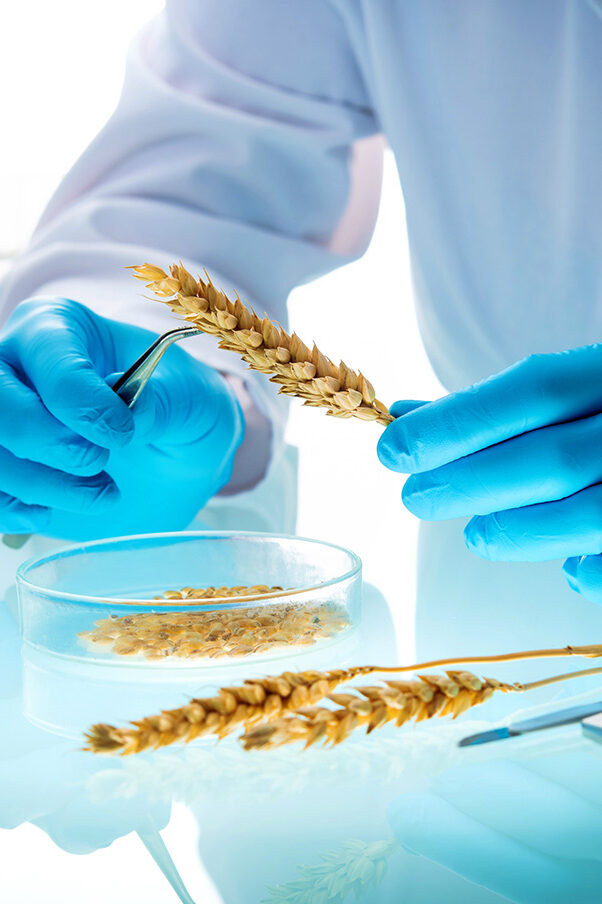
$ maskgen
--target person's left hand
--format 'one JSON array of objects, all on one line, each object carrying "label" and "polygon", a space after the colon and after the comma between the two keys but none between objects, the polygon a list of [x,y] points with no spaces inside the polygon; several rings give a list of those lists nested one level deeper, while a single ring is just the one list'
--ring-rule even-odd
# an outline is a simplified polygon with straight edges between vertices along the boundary
[{"label": "person's left hand", "polygon": [[378,446],[379,459],[390,469],[411,475],[404,486],[402,498],[408,509],[422,519],[433,520],[472,516],[464,532],[469,549],[491,560],[537,561],[569,556],[563,570],[571,587],[591,599],[602,603],[602,413],[602,345],[593,345],[557,354],[535,355],[478,384],[430,403],[398,402],[390,409],[397,419],[385,429]]}]

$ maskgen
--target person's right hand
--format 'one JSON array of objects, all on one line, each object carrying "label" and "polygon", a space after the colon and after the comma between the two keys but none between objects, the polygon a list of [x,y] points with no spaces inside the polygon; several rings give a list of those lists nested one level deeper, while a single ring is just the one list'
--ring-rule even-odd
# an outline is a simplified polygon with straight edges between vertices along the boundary
[{"label": "person's right hand", "polygon": [[599,450],[602,433],[602,343],[559,352],[532,355],[483,381],[429,403],[400,402],[390,406],[394,419],[379,438],[378,454],[382,464],[394,471],[410,474],[401,494],[404,504],[416,516],[430,521],[470,517],[464,533],[468,549],[491,561],[533,562],[566,558],[563,569],[570,587],[591,601],[602,603],[602,457]]},{"label": "person's right hand", "polygon": [[[433,777],[431,789],[407,792],[389,804],[388,817],[396,837],[406,849],[441,866],[471,883],[462,889],[461,901],[474,900],[471,893],[477,886],[516,904],[564,904],[568,901],[590,904],[599,903],[602,878],[602,847],[599,840],[602,827],[602,768],[593,743],[575,741],[572,746],[564,735],[555,753],[554,740],[540,743],[541,756],[535,755],[536,746],[516,748],[516,757],[479,762],[472,759]],[[447,904],[459,898],[446,898]]]},{"label": "person's right hand", "polygon": [[244,431],[239,406],[224,378],[177,347],[170,349],[132,411],[109,387],[119,373],[124,372],[156,337],[146,330],[101,318],[77,302],[59,297],[24,300],[15,310],[0,334],[0,531],[6,533],[42,533],[75,539],[184,528],[206,501],[227,482]]}]

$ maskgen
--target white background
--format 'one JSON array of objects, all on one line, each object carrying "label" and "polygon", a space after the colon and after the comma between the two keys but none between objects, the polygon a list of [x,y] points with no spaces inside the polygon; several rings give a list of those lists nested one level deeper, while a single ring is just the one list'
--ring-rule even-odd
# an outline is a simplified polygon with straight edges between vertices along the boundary
[{"label": "white background", "polygon": [[[163,5],[157,0],[106,0],[101,4],[61,0],[22,0],[4,4],[0,19],[0,74],[3,90],[3,135],[0,151],[0,254],[7,259],[22,248],[52,190],[113,110],[119,95],[128,41],[141,24]],[[392,157],[388,152],[380,213],[373,243],[362,260],[292,293],[290,322],[307,343],[315,340],[329,357],[343,357],[350,366],[361,369],[375,385],[379,397],[389,405],[395,398],[434,398],[442,392],[423,351],[413,311],[402,198]],[[415,522],[400,504],[401,479],[380,467],[374,451],[380,428],[363,422],[337,421],[294,404],[287,439],[300,447],[300,502],[298,530],[301,534],[324,538],[352,547],[364,558],[366,578],[380,585],[394,608],[401,655],[411,656],[414,589]],[[0,832],[0,860],[3,864],[2,897],[14,904],[36,900],[80,902],[86,872],[93,870],[95,884],[86,883],[86,901],[108,900],[115,875],[116,856],[131,867],[123,875],[119,900],[155,902],[172,900],[166,887],[152,869],[147,881],[139,882],[147,855],[127,839],[80,862],[57,850],[41,831],[25,825],[13,833]],[[23,872],[23,851],[37,868]],[[57,873],[61,864],[66,871],[60,880]]]}]

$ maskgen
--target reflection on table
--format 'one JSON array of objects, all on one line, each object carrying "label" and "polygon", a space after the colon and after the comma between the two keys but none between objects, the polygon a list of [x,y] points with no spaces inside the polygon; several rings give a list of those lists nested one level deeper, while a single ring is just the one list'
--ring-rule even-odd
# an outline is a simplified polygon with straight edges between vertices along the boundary
[{"label": "reflection on table", "polygon": [[[346,904],[356,898],[369,904],[484,904],[508,900],[527,904],[598,901],[602,867],[602,747],[583,739],[578,724],[476,748],[458,748],[457,741],[509,712],[493,702],[458,719],[356,735],[338,748],[245,753],[235,739],[201,741],[128,758],[95,757],[78,749],[77,727],[99,702],[86,680],[72,676],[68,697],[38,660],[36,725],[23,715],[23,680],[31,691],[31,656],[21,657],[21,644],[10,601],[0,609],[0,688],[4,732],[0,741],[0,826],[8,830],[28,821],[39,827],[64,851],[85,855],[133,832],[171,883],[174,901],[206,901],[206,875],[211,877],[216,901],[232,904]],[[459,524],[424,533],[421,547],[418,622],[421,655],[504,651],[510,648],[595,641],[601,611],[565,590],[552,568],[493,568],[464,553]],[[375,587],[365,591],[365,620],[357,652],[363,662],[392,662],[396,646],[388,604]],[[537,711],[599,694],[597,678],[581,679],[511,702],[511,710]],[[515,681],[560,671],[557,661],[488,667],[486,674]],[[195,692],[194,685],[166,683],[139,700],[139,706],[173,706]],[[44,729],[42,685],[52,712]],[[108,694],[116,709],[120,693],[117,681]],[[48,876],[48,893],[61,897]],[[149,897],[141,883],[140,902]],[[127,710],[130,718],[148,713]],[[79,700],[75,724],[73,700]]]}]

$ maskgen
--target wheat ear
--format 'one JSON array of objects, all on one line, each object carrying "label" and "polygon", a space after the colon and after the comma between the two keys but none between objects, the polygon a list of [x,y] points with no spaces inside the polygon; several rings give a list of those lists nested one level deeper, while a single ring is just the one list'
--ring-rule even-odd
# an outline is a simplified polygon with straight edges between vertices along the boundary
[{"label": "wheat ear", "polygon": [[357,729],[365,726],[369,733],[391,722],[399,727],[412,720],[419,721],[449,715],[454,718],[471,708],[485,702],[496,692],[524,692],[566,680],[602,673],[601,667],[558,675],[525,684],[517,683],[509,684],[489,678],[480,678],[468,671],[448,671],[445,676],[435,675],[419,675],[415,681],[387,681],[383,685],[354,688],[354,693],[332,693],[328,698],[337,708],[318,707],[304,708],[268,723],[252,727],[240,738],[245,750],[268,750],[299,741],[307,748],[320,741],[331,746],[341,743]]},{"label": "wheat ear", "polygon": [[383,685],[354,688],[354,693],[332,693],[327,698],[339,708],[334,709],[323,707],[301,708],[291,715],[248,729],[241,739],[245,749],[271,749],[302,740],[306,748],[320,741],[334,745],[341,743],[357,728],[366,726],[368,733],[392,721],[398,727],[411,720],[420,721],[438,716],[450,715],[455,718],[466,710],[484,702],[496,691],[508,692],[520,690],[518,685],[505,684],[494,679],[481,679],[467,671],[448,671],[445,676],[433,675],[420,675],[416,680],[402,681],[387,681]]},{"label": "wheat ear", "polygon": [[270,381],[279,384],[281,393],[302,398],[305,405],[326,409],[327,414],[342,418],[354,417],[387,425],[394,419],[384,404],[377,399],[371,383],[359,372],[353,371],[342,362],[337,366],[313,345],[311,351],[294,332],[291,336],[266,316],[261,318],[237,297],[234,302],[213,285],[209,277],[196,280],[180,263],[170,266],[170,276],[160,268],[150,264],[128,268],[160,299],[170,306],[171,310],[203,331],[219,338],[219,347],[236,353],[253,369],[270,376]]},{"label": "wheat ear", "polygon": [[316,704],[343,683],[358,677],[377,673],[418,671],[424,669],[473,662],[503,662],[545,658],[581,656],[588,658],[602,657],[602,645],[570,646],[565,647],[522,651],[504,654],[460,657],[434,660],[411,665],[390,667],[374,666],[360,666],[343,670],[286,672],[279,676],[249,680],[239,687],[221,689],[217,696],[210,698],[192,699],[188,705],[130,722],[132,726],[123,728],[107,724],[95,724],[86,735],[86,749],[96,753],[113,753],[132,754],[169,745],[178,742],[188,742],[199,736],[211,734],[223,736],[238,727],[245,728],[275,719],[309,704]]},{"label": "wheat ear", "polygon": [[131,754],[170,745],[176,742],[187,742],[204,735],[223,737],[238,728],[247,728],[259,722],[279,717],[286,713],[320,701],[342,683],[369,672],[371,667],[357,667],[343,670],[287,672],[277,676],[248,680],[241,686],[222,688],[215,697],[194,699],[184,706],[132,722],[130,727],[121,728],[105,724],[94,725],[86,735],[86,749],[96,753],[112,753]]},{"label": "wheat ear", "polygon": [[368,842],[359,839],[342,842],[338,849],[325,852],[320,857],[322,863],[311,865],[300,865],[296,868],[300,878],[269,888],[269,897],[263,900],[262,904],[338,904],[346,900],[358,900],[381,884],[386,874],[388,861],[400,848],[400,843],[393,841],[374,841]]}]

